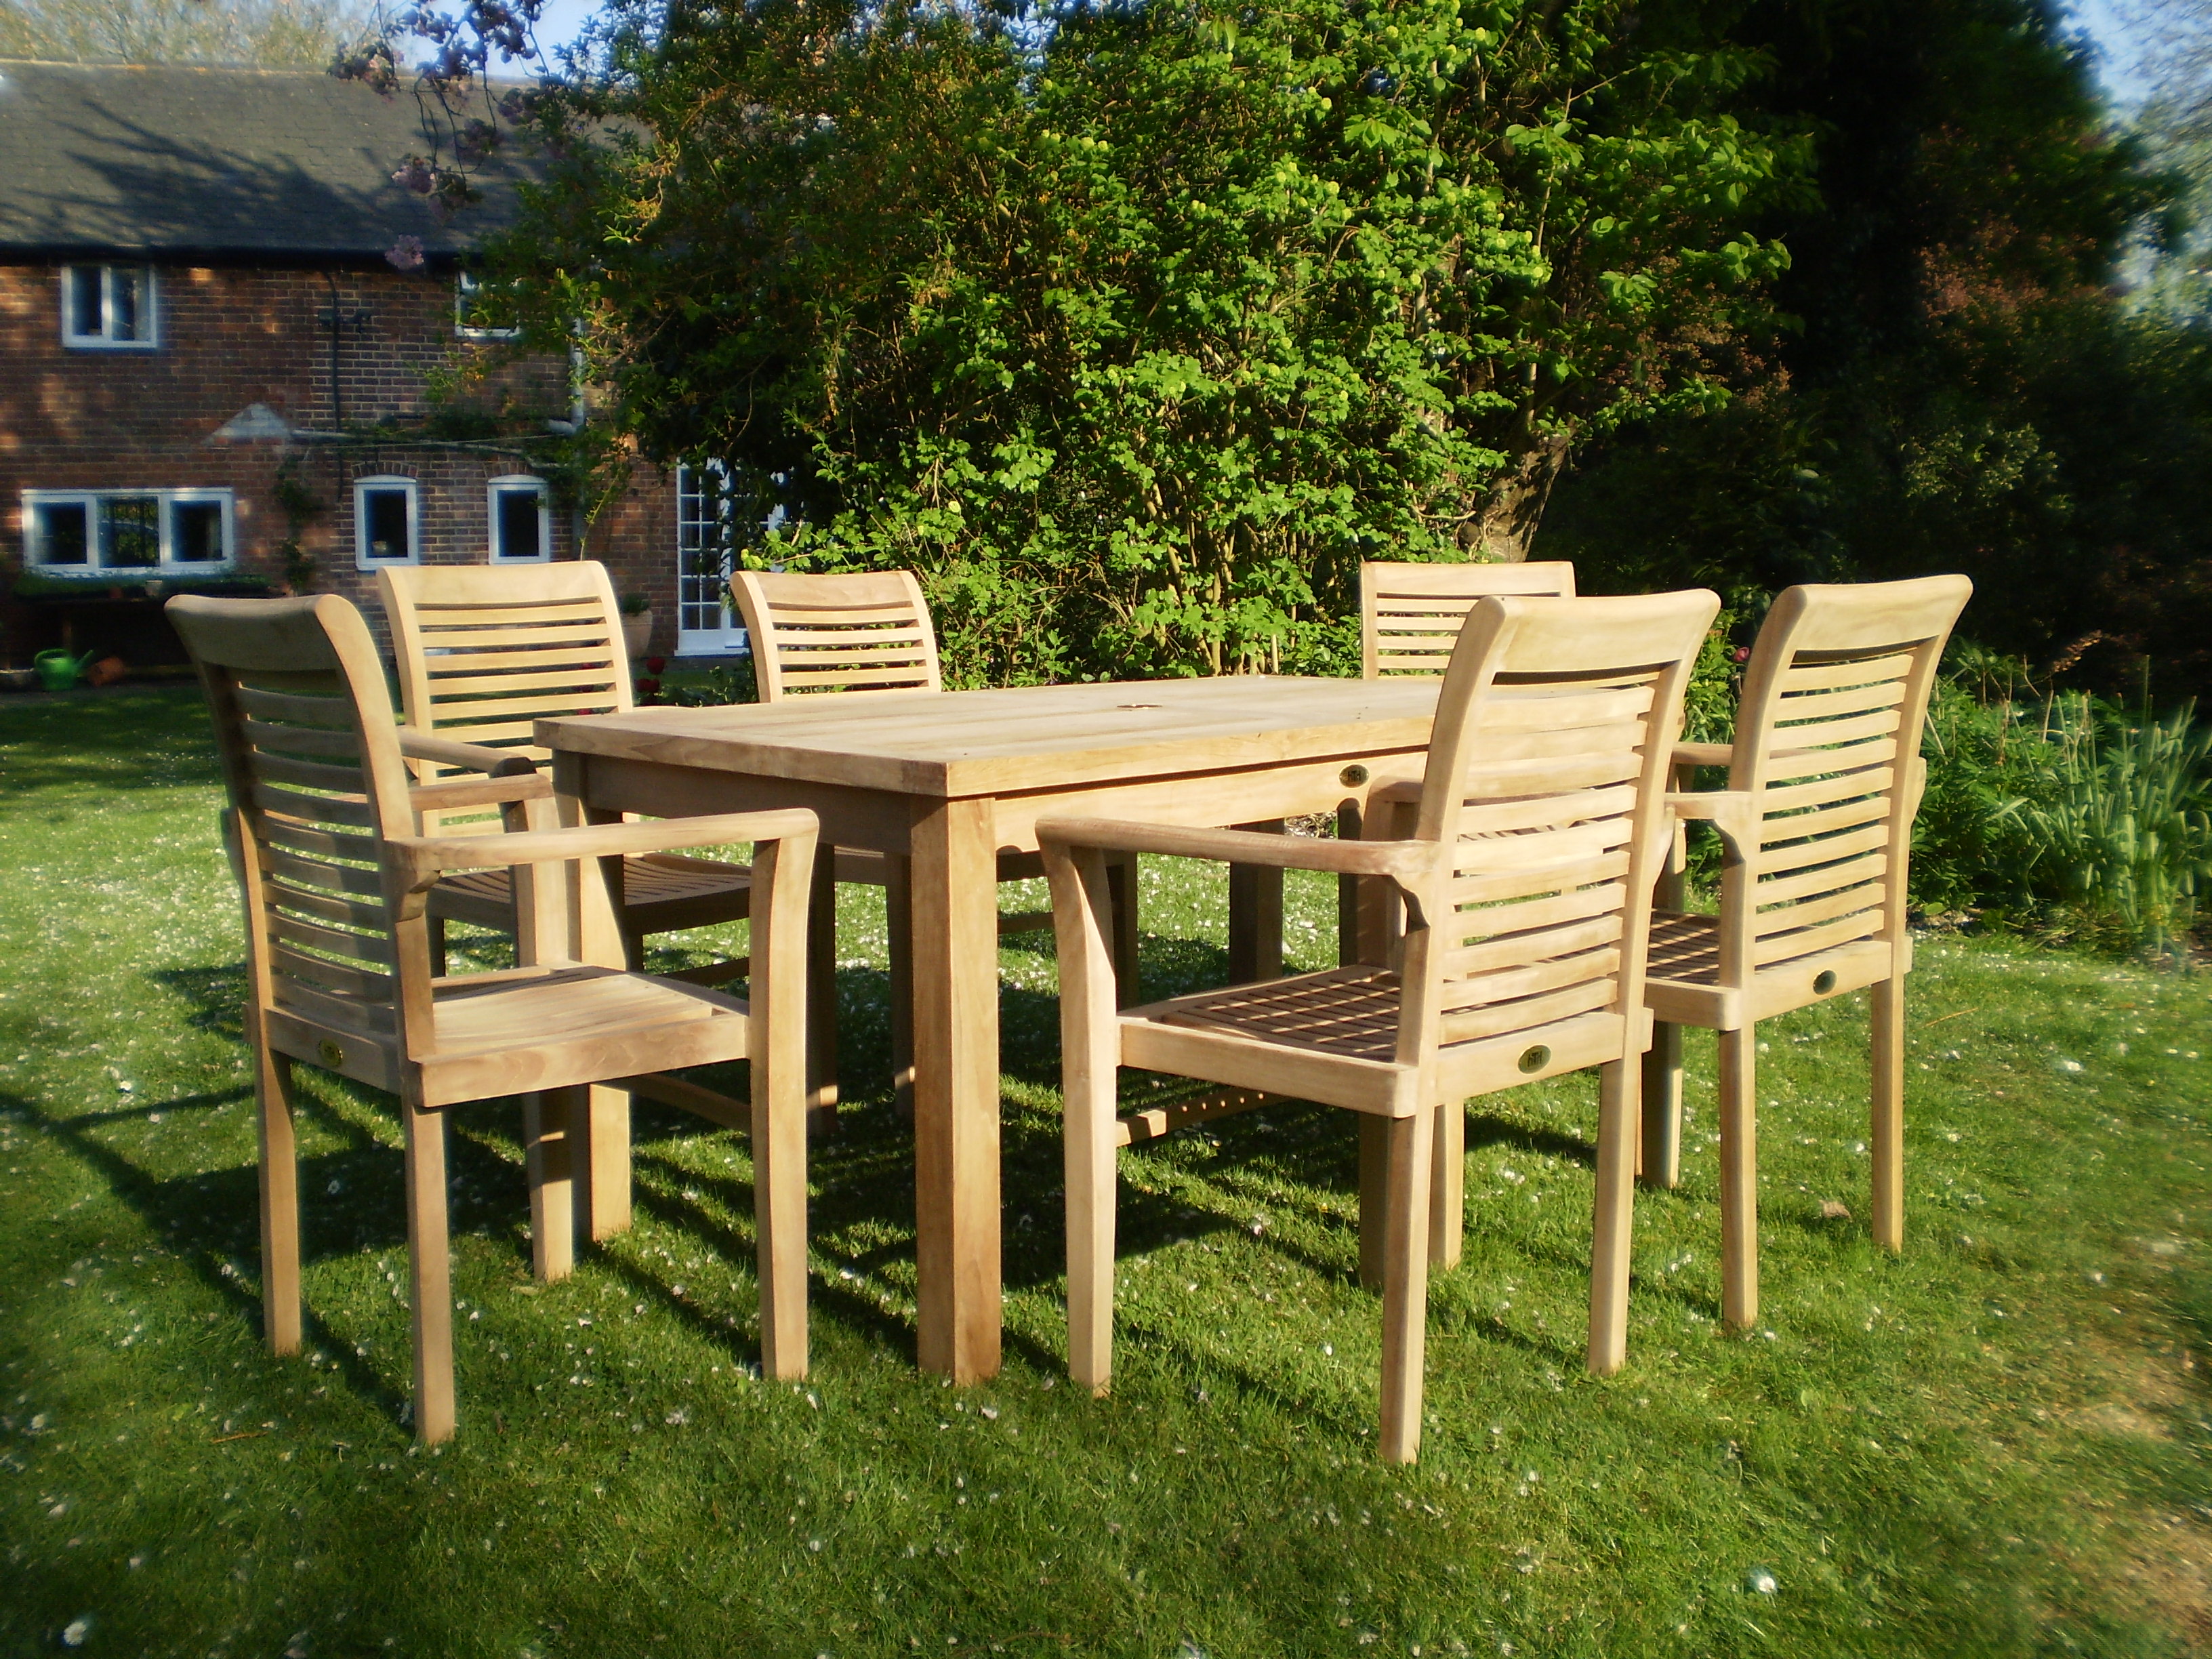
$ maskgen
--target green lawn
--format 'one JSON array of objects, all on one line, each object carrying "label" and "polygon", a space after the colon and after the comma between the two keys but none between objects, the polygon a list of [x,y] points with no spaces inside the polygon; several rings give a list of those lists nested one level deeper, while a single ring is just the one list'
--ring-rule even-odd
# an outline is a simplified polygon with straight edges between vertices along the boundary
[{"label": "green lawn", "polygon": [[[1318,1108],[1235,1119],[1126,1158],[1118,1386],[1095,1402],[1063,1379],[1052,966],[1044,935],[1006,951],[1007,1364],[994,1382],[956,1391],[914,1370],[910,1139],[887,1102],[880,913],[851,893],[844,945],[846,1129],[813,1163],[813,1376],[802,1389],[757,1382],[748,1151],[742,1138],[649,1111],[639,1118],[636,1230],[551,1288],[530,1282],[514,1110],[465,1109],[454,1126],[461,1436],[441,1454],[417,1453],[399,1416],[408,1362],[398,1131],[386,1101],[311,1072],[303,1130],[310,1351],[280,1363],[258,1346],[252,1113],[238,1024],[240,947],[200,710],[183,692],[0,699],[0,1654],[608,1656],[1120,1655],[2161,1655],[2212,1650],[2212,1261],[2207,1231],[2212,1036],[2206,983],[1993,940],[1929,939],[1914,982],[1909,1251],[1887,1260],[1865,1237],[1863,1009],[1850,998],[1764,1030],[1765,1328],[1742,1338],[1719,1328],[1710,1040],[1692,1036],[1689,1176],[1678,1194],[1640,1196],[1630,1366],[1605,1382],[1581,1371],[1595,1087],[1581,1078],[1480,1103],[1469,1125],[1467,1261],[1434,1281],[1424,1461],[1404,1471],[1373,1461],[1378,1304],[1356,1286],[1352,1124]],[[1188,984],[1221,964],[1221,878],[1164,863],[1146,870],[1147,985]],[[1333,896],[1316,884],[1294,891],[1293,949],[1310,964],[1332,951]]]}]

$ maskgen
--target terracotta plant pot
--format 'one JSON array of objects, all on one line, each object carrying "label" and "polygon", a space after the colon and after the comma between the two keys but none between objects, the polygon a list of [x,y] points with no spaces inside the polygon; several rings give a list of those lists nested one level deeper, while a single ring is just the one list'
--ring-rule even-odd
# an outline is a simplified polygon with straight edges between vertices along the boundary
[{"label": "terracotta plant pot", "polygon": [[634,659],[643,655],[648,647],[654,618],[653,611],[649,610],[642,612],[623,615],[622,623],[627,653]]}]

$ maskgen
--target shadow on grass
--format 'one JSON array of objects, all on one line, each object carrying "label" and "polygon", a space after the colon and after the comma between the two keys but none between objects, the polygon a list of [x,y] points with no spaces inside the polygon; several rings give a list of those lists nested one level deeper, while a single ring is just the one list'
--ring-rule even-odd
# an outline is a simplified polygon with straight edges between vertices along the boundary
[{"label": "shadow on grass", "polygon": [[220,784],[220,777],[202,697],[196,684],[0,700],[0,751],[7,754],[11,798],[26,804],[40,793],[102,793]]}]

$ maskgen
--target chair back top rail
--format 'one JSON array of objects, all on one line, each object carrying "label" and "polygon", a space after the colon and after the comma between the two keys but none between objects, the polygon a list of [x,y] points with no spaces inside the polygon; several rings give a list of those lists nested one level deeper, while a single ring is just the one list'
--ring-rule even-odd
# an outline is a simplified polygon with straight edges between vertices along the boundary
[{"label": "chair back top rail", "polygon": [[1427,925],[1408,932],[1403,968],[1406,1008],[1398,1030],[1400,1063],[1418,1063],[1438,1044],[1497,1039],[1601,1012],[1622,1017],[1640,1006],[1652,883],[1667,844],[1665,793],[1689,672],[1720,604],[1710,591],[1572,599],[1491,595],[1474,601],[1442,688],[1413,835],[1444,847],[1421,903]]},{"label": "chair back top rail", "polygon": [[902,571],[831,574],[777,573],[743,570],[732,574],[732,586],[748,629],[761,702],[775,702],[795,694],[938,692],[943,686],[935,634],[925,599],[912,572]]},{"label": "chair back top rail", "polygon": [[[385,568],[377,573],[380,593],[392,634],[405,719],[416,729],[489,747],[513,748],[541,762],[550,752],[535,744],[534,726],[540,718],[627,712],[634,706],[629,668],[614,589],[605,566],[594,561],[519,567],[428,566]],[[425,833],[498,824],[480,811],[426,814]],[[459,774],[459,769],[416,762],[425,782]]]},{"label": "chair back top rail", "polygon": [[1916,772],[1923,726],[1942,652],[1972,588],[1966,576],[1942,576],[1893,582],[1793,586],[1775,600],[1748,663],[1731,761],[1730,788],[1750,795],[1756,835],[1723,881],[1723,975],[1737,984],[1747,972],[1867,938],[1903,939],[1911,820],[1918,803]]},{"label": "chair back top rail", "polygon": [[1361,572],[1362,670],[1364,678],[1404,674],[1442,676],[1468,611],[1475,600],[1488,594],[1572,598],[1576,592],[1574,565],[1565,561],[1482,563],[1363,562]]}]

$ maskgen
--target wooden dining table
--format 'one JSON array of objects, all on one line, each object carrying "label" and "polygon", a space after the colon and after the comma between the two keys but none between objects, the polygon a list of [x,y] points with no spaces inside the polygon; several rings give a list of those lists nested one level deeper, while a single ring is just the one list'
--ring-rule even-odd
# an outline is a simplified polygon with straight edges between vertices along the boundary
[{"label": "wooden dining table", "polygon": [[[911,1035],[916,1147],[917,1347],[920,1364],[965,1385],[995,1375],[1001,1358],[1000,1197],[997,893],[1000,853],[1035,851],[1039,817],[1085,815],[1200,827],[1277,825],[1286,817],[1362,806],[1375,784],[1419,775],[1440,684],[1434,679],[1360,680],[1255,676],[923,693],[847,694],[741,707],[664,708],[540,720],[537,740],[552,750],[555,791],[583,816],[678,817],[785,806],[807,806],[821,817],[823,845],[878,854],[888,860],[911,928]],[[1279,872],[1231,872],[1249,977],[1267,976],[1279,965]]]}]

